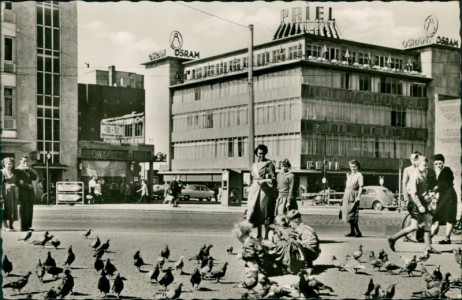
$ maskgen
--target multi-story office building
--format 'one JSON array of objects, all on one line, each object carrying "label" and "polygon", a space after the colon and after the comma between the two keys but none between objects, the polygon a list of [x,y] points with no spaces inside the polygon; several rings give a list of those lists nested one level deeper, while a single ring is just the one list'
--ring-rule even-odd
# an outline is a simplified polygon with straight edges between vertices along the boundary
[{"label": "multi-story office building", "polygon": [[[385,186],[398,191],[398,173],[400,162],[408,164],[409,153],[418,150],[430,156],[434,153],[434,99],[436,94],[459,98],[460,62],[458,48],[430,43],[409,49],[399,49],[356,42],[340,38],[329,20],[322,26],[303,26],[299,23],[280,24],[272,41],[254,47],[254,107],[255,145],[266,144],[269,149],[268,157],[277,162],[287,157],[292,163],[293,169],[305,190],[316,191],[322,188],[321,180],[325,168],[329,187],[343,189],[349,159],[359,159],[367,184],[378,184],[380,175],[385,178]],[[248,66],[248,48],[209,57],[179,63],[177,57],[165,57],[145,63],[147,72],[155,73],[160,66],[165,73],[170,61],[169,99],[154,99],[158,102],[170,103],[170,167],[173,173],[191,174],[192,180],[214,180],[222,169],[248,170],[248,105],[249,101]],[[170,76],[179,70],[184,74],[181,79]]]},{"label": "multi-story office building", "polygon": [[24,155],[31,155],[33,165],[39,172],[40,177],[44,176],[45,161],[47,152],[51,155],[50,159],[51,181],[68,179],[73,181],[77,175],[77,23],[77,2],[46,1],[42,2],[29,1],[21,2],[2,1],[1,6],[1,84],[2,127],[1,140],[3,157],[10,156],[18,160]]},{"label": "multi-story office building", "polygon": [[144,79],[143,75],[116,70],[115,66],[110,66],[107,71],[103,70],[97,70],[87,73],[86,81],[91,83],[78,83],[78,164],[79,178],[86,183],[94,174],[104,181],[103,190],[109,195],[118,196],[120,192],[120,185],[133,184],[141,179],[149,179],[152,183],[152,175],[148,175],[147,169],[153,170],[153,162],[155,158],[154,145],[145,145],[145,100]]}]

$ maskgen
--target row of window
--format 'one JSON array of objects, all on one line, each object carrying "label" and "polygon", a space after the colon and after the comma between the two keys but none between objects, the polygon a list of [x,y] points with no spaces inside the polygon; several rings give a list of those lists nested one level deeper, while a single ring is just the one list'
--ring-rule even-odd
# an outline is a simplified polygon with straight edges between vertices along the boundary
[{"label": "row of window", "polygon": [[[302,76],[299,69],[294,69],[267,74],[254,77],[254,88],[256,92],[261,91],[305,84],[343,89],[356,90],[416,97],[426,97],[426,88],[425,84],[387,77],[382,77],[363,75],[322,69],[304,68]],[[173,104],[192,102],[202,100],[208,100],[248,93],[248,83],[247,79],[237,79],[220,83],[208,84],[203,86],[174,91]]]},{"label": "row of window", "polygon": [[[321,135],[304,133],[301,138],[300,134],[294,134],[263,136],[259,136],[255,137],[255,144],[265,144],[268,148],[268,157],[280,157],[296,155],[323,155],[344,157],[391,158],[407,158],[408,154],[417,149],[424,149],[425,143],[420,141],[400,140],[339,135]],[[246,157],[248,149],[248,138],[244,137],[235,138],[177,143],[173,144],[174,154],[174,159],[184,160],[189,159],[206,159],[240,157]]]},{"label": "row of window", "polygon": [[405,158],[416,149],[424,149],[425,145],[424,141],[400,140],[359,136],[335,135],[324,135],[308,133],[303,133],[302,154],[311,155],[345,156],[349,157],[392,158]]},{"label": "row of window", "polygon": [[[411,71],[418,66],[414,60],[410,58],[405,62],[403,58],[374,54],[374,55],[369,52],[359,52],[333,47],[322,46],[318,44],[307,44],[304,56],[303,54],[302,44],[286,45],[288,47],[273,48],[254,54],[254,66],[262,66],[273,63],[279,63],[288,60],[316,58],[323,58],[329,61],[335,60],[338,61],[346,61],[350,64],[356,64],[384,67],[392,69]],[[184,76],[185,80],[191,80],[224,74],[231,72],[244,70],[248,65],[248,57],[244,55],[245,56],[235,57],[228,60],[210,64],[188,68],[185,71]]]},{"label": "row of window", "polygon": [[[309,99],[304,101],[302,105],[294,99],[282,100],[255,104],[255,124],[262,124],[286,121],[313,120],[332,122],[360,124],[403,127],[418,128],[426,128],[427,120],[425,111],[416,109],[397,107],[369,105],[331,100]],[[173,129],[175,132],[186,131],[194,129],[220,128],[244,125],[248,125],[248,113],[247,106],[232,107],[177,115],[173,117]]]},{"label": "row of window", "polygon": [[332,100],[308,99],[303,101],[304,103],[301,114],[304,120],[316,120],[332,122],[342,122],[360,124],[391,126],[418,128],[426,128],[427,124],[426,111],[408,108],[393,107],[387,106],[369,105]]},{"label": "row of window", "polygon": [[45,162],[45,153],[49,151],[52,156],[51,163],[60,163],[60,97],[61,93],[60,70],[60,17],[59,2],[52,1],[46,2],[37,2],[36,8],[37,16],[37,34],[36,38],[37,44],[37,148]]}]

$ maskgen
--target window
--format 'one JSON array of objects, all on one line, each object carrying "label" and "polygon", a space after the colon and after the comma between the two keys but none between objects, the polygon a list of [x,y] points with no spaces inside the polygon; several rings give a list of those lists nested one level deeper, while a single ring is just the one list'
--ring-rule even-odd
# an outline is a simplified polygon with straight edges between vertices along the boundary
[{"label": "window", "polygon": [[5,1],[4,4],[4,8],[7,10],[12,10],[12,2],[10,1]]},{"label": "window", "polygon": [[200,87],[196,87],[194,90],[194,100],[196,101],[201,100],[201,91]]},{"label": "window", "polygon": [[359,76],[359,90],[364,91],[371,91],[371,77],[367,76]]},{"label": "window", "polygon": [[369,54],[365,53],[358,53],[358,63],[361,64],[367,64],[371,63],[369,61]]},{"label": "window", "polygon": [[311,56],[315,58],[318,57],[320,57],[322,52],[322,47],[317,45],[308,45],[310,44],[306,45],[306,53],[307,57]]},{"label": "window", "polygon": [[389,94],[402,95],[403,93],[402,82],[396,79],[395,79],[383,77],[380,80],[380,93],[385,93]]},{"label": "window", "polygon": [[350,87],[350,74],[348,73],[342,73],[341,76],[341,88],[344,89],[349,89]]},{"label": "window", "polygon": [[404,109],[396,108],[395,109],[391,111],[391,126],[401,127],[405,127],[406,125],[406,112]]},{"label": "window", "polygon": [[143,134],[143,123],[141,122],[136,124],[135,125],[135,136],[142,136]]},{"label": "window", "polygon": [[4,40],[5,47],[4,52],[4,60],[9,61],[13,61],[13,38],[7,37],[5,37]]},{"label": "window", "polygon": [[300,45],[289,47],[289,55],[288,59],[290,60],[300,58],[301,56],[301,43]]},{"label": "window", "polygon": [[5,86],[4,91],[4,116],[7,117],[14,117],[14,113],[13,104],[14,106],[13,97],[13,88],[6,88]]},{"label": "window", "polygon": [[132,136],[132,124],[128,124],[124,126],[124,135],[125,137],[129,137]]},{"label": "window", "polygon": [[336,61],[340,60],[340,50],[337,48],[329,48],[328,55],[329,55],[328,59],[331,60],[335,59]]},{"label": "window", "polygon": [[426,88],[424,84],[416,83],[411,83],[410,90],[410,96],[415,97],[426,97]]}]

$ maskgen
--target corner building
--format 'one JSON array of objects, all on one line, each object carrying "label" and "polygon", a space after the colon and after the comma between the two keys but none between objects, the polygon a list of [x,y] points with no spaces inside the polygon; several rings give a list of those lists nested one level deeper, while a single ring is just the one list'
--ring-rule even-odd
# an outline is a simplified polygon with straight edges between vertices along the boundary
[{"label": "corner building", "polygon": [[[289,159],[304,191],[316,192],[323,188],[321,181],[325,171],[329,187],[342,191],[350,158],[359,160],[367,184],[378,185],[380,175],[385,179],[385,185],[394,191],[398,191],[398,169],[407,165],[410,152],[418,150],[430,156],[434,153],[434,96],[440,94],[458,97],[460,76],[458,70],[460,63],[457,48],[433,44],[407,50],[378,46],[341,39],[333,33],[309,32],[301,30],[297,24],[281,24],[272,41],[254,47],[254,105],[255,145],[266,144],[270,150],[267,157],[277,162],[285,158]],[[170,86],[171,104],[171,170],[175,173],[213,173],[222,169],[232,169],[248,173],[248,48],[183,63],[183,81]]]},{"label": "corner building", "polygon": [[40,177],[44,178],[46,153],[50,152],[50,175],[53,182],[66,179],[73,180],[77,179],[77,13],[77,2],[46,1],[42,2],[17,2],[3,1],[1,5],[2,39],[1,69],[2,131],[1,135],[2,157],[15,157],[16,163],[24,155],[29,155],[34,168],[38,171]]}]

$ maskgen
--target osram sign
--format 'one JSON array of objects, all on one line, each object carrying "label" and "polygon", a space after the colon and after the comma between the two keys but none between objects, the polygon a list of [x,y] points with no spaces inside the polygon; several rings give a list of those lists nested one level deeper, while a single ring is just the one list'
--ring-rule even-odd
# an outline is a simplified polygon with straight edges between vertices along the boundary
[{"label": "osram sign", "polygon": [[170,35],[170,46],[174,51],[175,56],[179,57],[190,58],[199,58],[201,54],[197,51],[182,49],[183,45],[183,38],[180,32],[178,31],[173,31]]}]

